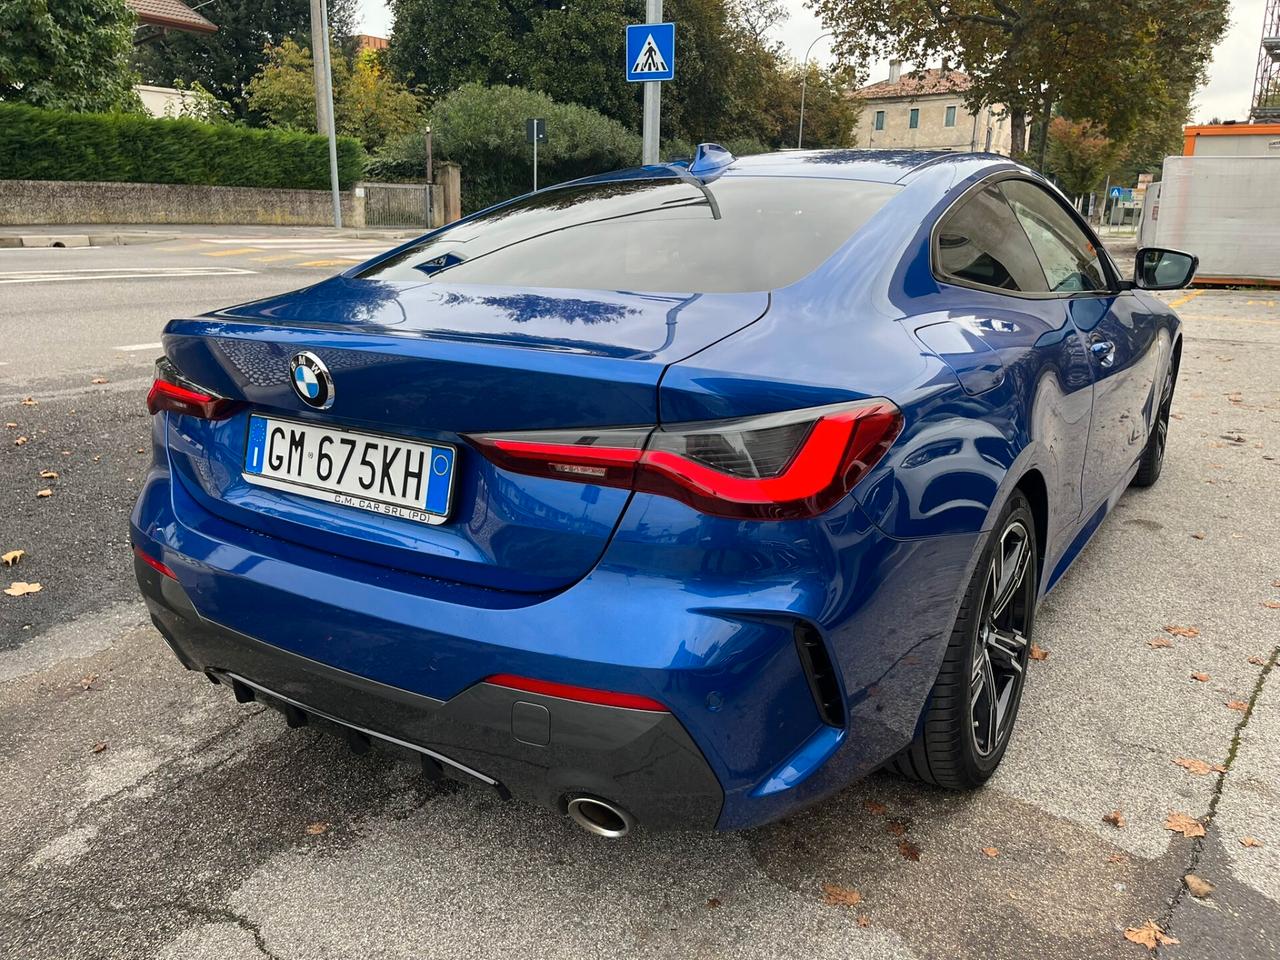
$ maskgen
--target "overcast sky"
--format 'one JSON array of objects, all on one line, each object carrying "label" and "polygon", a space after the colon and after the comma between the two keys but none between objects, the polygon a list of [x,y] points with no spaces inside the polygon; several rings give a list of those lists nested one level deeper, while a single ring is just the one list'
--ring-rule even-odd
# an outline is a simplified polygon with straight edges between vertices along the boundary
[{"label": "overcast sky", "polygon": [[[1210,70],[1209,83],[1197,93],[1194,117],[1197,122],[1206,122],[1213,117],[1224,119],[1247,119],[1262,24],[1264,0],[1239,0],[1231,4],[1232,22],[1227,35],[1216,50]],[[797,59],[803,56],[810,43],[825,31],[801,0],[784,0],[791,11],[790,19],[777,31],[778,38],[783,41]],[[385,0],[361,0],[364,32],[386,37],[390,30],[390,19]],[[821,40],[813,47],[813,56],[825,63],[829,58],[828,40]],[[873,64],[870,71],[870,80],[883,79],[887,74],[886,64]]]}]

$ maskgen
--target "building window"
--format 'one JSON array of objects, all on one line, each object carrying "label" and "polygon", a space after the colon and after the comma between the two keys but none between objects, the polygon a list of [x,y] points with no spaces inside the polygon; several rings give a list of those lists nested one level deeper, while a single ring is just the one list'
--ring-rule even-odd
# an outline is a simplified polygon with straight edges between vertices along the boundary
[{"label": "building window", "polygon": [[883,131],[885,128],[885,110],[879,110],[875,112],[874,123],[874,129],[877,131]]},{"label": "building window", "polygon": [[955,105],[946,107],[945,116],[945,127],[954,127],[956,124],[957,109]]},{"label": "building window", "polygon": [[914,108],[910,110],[909,121],[909,128],[914,129],[918,128],[919,124],[919,109]]}]

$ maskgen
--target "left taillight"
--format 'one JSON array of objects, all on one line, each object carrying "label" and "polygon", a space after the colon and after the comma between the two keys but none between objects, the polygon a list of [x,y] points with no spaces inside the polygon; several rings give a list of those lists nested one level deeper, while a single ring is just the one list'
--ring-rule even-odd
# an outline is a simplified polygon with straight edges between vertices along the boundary
[{"label": "left taillight", "polygon": [[526,432],[465,438],[497,466],[519,473],[649,492],[677,499],[706,514],[740,519],[783,520],[815,516],[833,507],[870,470],[902,431],[902,415],[889,400],[878,399],[859,403],[831,405],[733,420],[615,429]]},{"label": "left taillight", "polygon": [[162,357],[156,361],[155,378],[147,397],[147,410],[153,415],[163,410],[210,420],[226,419],[241,406],[240,402],[223,397],[183,376],[168,358]]}]

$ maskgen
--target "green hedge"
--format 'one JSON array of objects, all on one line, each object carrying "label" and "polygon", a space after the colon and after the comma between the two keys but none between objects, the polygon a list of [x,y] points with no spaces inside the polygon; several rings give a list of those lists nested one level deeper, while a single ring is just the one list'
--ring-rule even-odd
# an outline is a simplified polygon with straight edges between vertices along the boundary
[{"label": "green hedge", "polygon": [[[303,133],[206,124],[187,119],[159,119],[127,114],[75,114],[0,103],[0,179],[17,179],[173,183],[257,187],[326,189],[330,186],[327,138]],[[356,139],[340,136],[337,145],[340,183],[346,187],[361,177],[365,151]]]},{"label": "green hedge", "polygon": [[[639,136],[599,112],[581,105],[559,103],[541,93],[521,88],[468,83],[449,93],[434,105],[429,113],[435,157],[460,163],[464,210],[470,212],[532,189],[532,147],[526,141],[526,118],[545,118],[549,140],[539,146],[539,184],[544,186],[587,175],[638,165],[641,151]],[[416,180],[422,177],[425,153],[422,134],[412,134],[388,142],[366,165],[366,177],[382,180]]]}]

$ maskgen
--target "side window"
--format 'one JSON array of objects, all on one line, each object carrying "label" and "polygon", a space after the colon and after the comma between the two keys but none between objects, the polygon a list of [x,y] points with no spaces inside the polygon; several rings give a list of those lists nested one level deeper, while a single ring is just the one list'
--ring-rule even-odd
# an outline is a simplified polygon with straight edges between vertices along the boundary
[{"label": "side window", "polygon": [[999,184],[1037,254],[1051,290],[1066,292],[1107,290],[1108,284],[1098,252],[1090,239],[1056,200],[1040,186],[1026,181],[1008,180]]},{"label": "side window", "polygon": [[953,105],[946,107],[945,114],[944,125],[947,127],[952,127],[956,126],[957,107]]},{"label": "side window", "polygon": [[909,117],[909,129],[917,129],[919,125],[919,108],[914,108],[910,110]]},{"label": "side window", "polygon": [[1013,291],[1047,292],[1045,278],[1035,254],[1012,211],[997,188],[987,187],[950,212],[940,226],[937,237],[936,268],[946,276],[984,286]]},{"label": "side window", "polygon": [[875,112],[874,121],[874,129],[877,131],[882,131],[885,127],[885,110],[879,110]]}]

